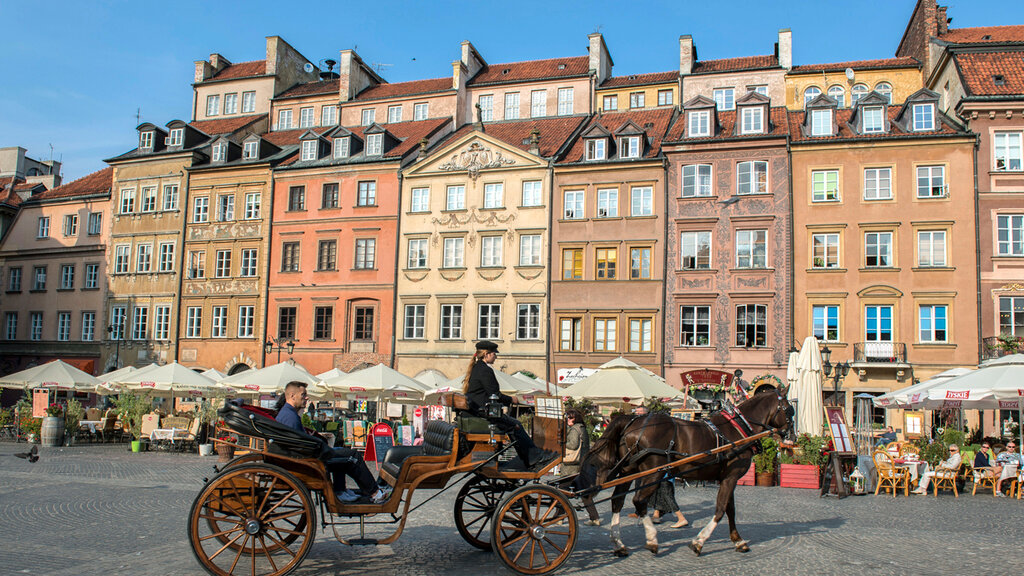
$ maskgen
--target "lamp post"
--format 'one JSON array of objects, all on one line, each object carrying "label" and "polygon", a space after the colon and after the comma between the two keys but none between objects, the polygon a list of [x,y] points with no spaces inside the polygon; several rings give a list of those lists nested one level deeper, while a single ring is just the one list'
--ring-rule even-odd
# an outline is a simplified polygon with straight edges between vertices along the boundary
[{"label": "lamp post", "polygon": [[[124,338],[124,332],[125,324],[123,319],[116,328],[112,323],[106,329],[110,338],[115,340],[116,344],[115,353],[115,369],[119,369],[121,367],[119,361],[119,351],[120,345]],[[115,334],[115,329],[117,329],[117,338],[114,338]]]},{"label": "lamp post", "polygon": [[827,378],[831,376],[833,384],[834,394],[834,400],[837,406],[839,403],[840,381],[849,373],[851,366],[849,361],[840,363],[833,365],[830,361],[831,351],[826,345],[821,351],[823,363],[822,367],[824,376]]},{"label": "lamp post", "polygon": [[280,339],[275,338],[273,339],[268,339],[264,345],[264,349],[267,356],[275,350],[277,351],[277,362],[280,363],[281,359],[281,351],[286,349],[290,357],[293,354],[295,342],[290,339],[285,343]]}]

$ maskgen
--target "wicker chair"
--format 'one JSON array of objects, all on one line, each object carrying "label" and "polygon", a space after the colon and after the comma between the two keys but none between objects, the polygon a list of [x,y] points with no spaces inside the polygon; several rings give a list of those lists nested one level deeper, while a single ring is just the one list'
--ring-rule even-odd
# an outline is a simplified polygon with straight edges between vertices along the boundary
[{"label": "wicker chair", "polygon": [[934,494],[937,497],[939,489],[949,489],[953,491],[956,498],[958,498],[957,480],[958,470],[935,469],[933,478]]},{"label": "wicker chair", "polygon": [[991,487],[993,496],[996,494],[998,482],[997,481],[999,476],[994,474],[992,468],[973,469],[973,481],[972,496],[975,495],[978,488]]},{"label": "wicker chair", "polygon": [[896,497],[896,491],[902,488],[906,497],[909,493],[909,481],[910,475],[907,469],[895,466],[888,452],[883,450],[876,450],[872,456],[878,476],[878,481],[876,486],[875,495],[877,495],[880,489],[885,485],[887,490],[891,490],[893,497]]}]

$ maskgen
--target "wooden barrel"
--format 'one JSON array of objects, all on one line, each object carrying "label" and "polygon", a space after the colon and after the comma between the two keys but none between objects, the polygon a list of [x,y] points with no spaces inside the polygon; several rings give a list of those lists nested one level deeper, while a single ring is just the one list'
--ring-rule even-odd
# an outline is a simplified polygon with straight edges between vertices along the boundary
[{"label": "wooden barrel", "polygon": [[51,447],[61,446],[63,444],[64,426],[64,419],[57,417],[44,417],[42,422],[41,431],[41,442],[42,446]]}]

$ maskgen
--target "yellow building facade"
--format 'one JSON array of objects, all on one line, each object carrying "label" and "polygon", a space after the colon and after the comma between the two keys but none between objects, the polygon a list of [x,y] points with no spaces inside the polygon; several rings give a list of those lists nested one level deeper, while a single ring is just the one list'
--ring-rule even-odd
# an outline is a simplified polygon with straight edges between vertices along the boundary
[{"label": "yellow building facade", "polygon": [[826,94],[839,102],[841,108],[849,108],[858,99],[875,90],[883,95],[890,94],[890,104],[901,104],[909,96],[922,88],[922,76],[920,66],[914,58],[905,57],[888,59],[794,66],[785,76],[785,95],[786,107],[791,110],[802,110],[806,101],[820,94]]}]

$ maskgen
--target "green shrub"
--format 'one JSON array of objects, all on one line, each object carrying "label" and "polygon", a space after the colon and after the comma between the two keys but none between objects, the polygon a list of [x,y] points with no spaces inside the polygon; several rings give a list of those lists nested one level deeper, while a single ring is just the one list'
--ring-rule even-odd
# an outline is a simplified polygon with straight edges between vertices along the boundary
[{"label": "green shrub", "polygon": [[754,456],[755,473],[772,473],[775,469],[775,463],[778,456],[778,444],[774,438],[768,436],[761,440],[762,451]]},{"label": "green shrub", "polygon": [[808,465],[821,466],[825,463],[825,459],[822,453],[826,444],[826,439],[822,436],[814,436],[804,433],[798,436],[796,442],[797,446],[796,463]]},{"label": "green shrub", "polygon": [[152,400],[150,397],[130,391],[123,391],[113,401],[116,410],[121,421],[128,423],[128,429],[133,439],[137,441],[141,439],[142,417],[150,411],[152,407]]}]

